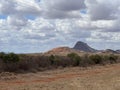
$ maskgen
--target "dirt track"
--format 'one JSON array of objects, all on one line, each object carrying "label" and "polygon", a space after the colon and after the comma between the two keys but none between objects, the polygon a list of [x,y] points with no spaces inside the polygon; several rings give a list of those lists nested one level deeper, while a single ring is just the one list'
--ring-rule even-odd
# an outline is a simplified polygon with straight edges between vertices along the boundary
[{"label": "dirt track", "polygon": [[66,90],[119,90],[120,86],[120,64],[116,64],[112,65],[102,66],[90,67],[86,69],[81,68],[77,67],[73,68],[66,68],[62,70],[60,69],[52,71],[48,71],[36,73],[23,74],[15,75],[7,75],[4,77],[3,75],[3,79],[1,76],[0,85],[0,90],[61,90],[59,89]]}]

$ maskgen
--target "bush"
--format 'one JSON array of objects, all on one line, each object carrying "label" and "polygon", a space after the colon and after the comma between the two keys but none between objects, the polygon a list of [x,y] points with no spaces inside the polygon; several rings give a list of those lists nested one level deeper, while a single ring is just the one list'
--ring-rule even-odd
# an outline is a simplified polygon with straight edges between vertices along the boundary
[{"label": "bush", "polygon": [[48,56],[36,56],[37,63],[39,67],[45,68],[49,68],[50,64],[51,66],[51,61],[50,61]]},{"label": "bush", "polygon": [[61,64],[62,60],[60,56],[56,56],[52,55],[48,57],[50,58],[49,59],[51,63],[51,65],[55,67],[62,66]]},{"label": "bush", "polygon": [[59,67],[63,67],[76,66],[86,67],[97,64],[101,64],[104,65],[102,64],[116,63],[120,61],[120,57],[117,55],[112,54],[108,55],[107,53],[107,55],[103,55],[97,54],[96,55],[92,54],[93,55],[87,54],[82,55],[84,56],[79,56],[79,55],[75,53],[71,53],[66,56],[60,56],[52,55],[48,56],[42,55],[38,56],[37,54],[36,56],[34,55],[23,54],[17,55],[19,54],[9,53],[7,54],[3,52],[1,52],[0,55],[0,72],[5,71],[17,72],[21,71],[30,72],[31,70],[33,71],[42,70],[55,69]]},{"label": "bush", "polygon": [[74,53],[71,53],[66,56],[69,57],[72,61],[73,59],[73,66],[78,66],[80,64],[81,58],[78,54]]},{"label": "bush", "polygon": [[8,53],[10,54],[6,54],[2,57],[3,61],[3,62],[8,63],[15,63],[20,61],[18,60],[20,60],[18,55],[13,53]]},{"label": "bush", "polygon": [[3,59],[5,55],[5,53],[4,52],[0,52],[0,58]]},{"label": "bush", "polygon": [[79,56],[75,53],[71,53],[67,55],[69,58],[73,59],[77,56]]},{"label": "bush", "polygon": [[[14,54],[14,53],[8,53],[8,54],[6,54],[3,52],[0,53],[0,58],[1,58],[1,61],[3,61],[1,62],[2,63],[2,67],[1,67],[4,71],[10,71],[13,72],[19,69],[18,68],[19,68],[19,66],[18,63],[20,59],[19,59],[19,56],[17,54]],[[3,62],[3,63],[2,62]]]},{"label": "bush", "polygon": [[93,55],[89,56],[90,60],[91,60],[96,64],[100,64],[104,61],[102,61],[102,56],[101,56],[97,54],[95,55]]},{"label": "bush", "polygon": [[110,54],[108,57],[108,58],[111,64],[112,63],[113,63],[117,62],[118,56],[114,55],[115,54]]},{"label": "bush", "polygon": [[48,57],[50,58],[49,59],[51,63],[52,66],[54,63],[55,57],[56,56],[52,55]]},{"label": "bush", "polygon": [[88,54],[84,54],[81,58],[80,65],[82,67],[86,67],[94,64],[95,63],[91,60],[90,59]]}]

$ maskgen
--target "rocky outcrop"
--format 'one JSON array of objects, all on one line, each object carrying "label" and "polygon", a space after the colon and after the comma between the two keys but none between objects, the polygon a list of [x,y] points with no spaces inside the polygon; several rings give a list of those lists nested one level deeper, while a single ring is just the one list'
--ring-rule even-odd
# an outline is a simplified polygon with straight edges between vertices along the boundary
[{"label": "rocky outcrop", "polygon": [[85,43],[84,42],[78,41],[73,48],[73,49],[82,51],[87,52],[95,52],[98,51],[94,49],[89,46]]}]

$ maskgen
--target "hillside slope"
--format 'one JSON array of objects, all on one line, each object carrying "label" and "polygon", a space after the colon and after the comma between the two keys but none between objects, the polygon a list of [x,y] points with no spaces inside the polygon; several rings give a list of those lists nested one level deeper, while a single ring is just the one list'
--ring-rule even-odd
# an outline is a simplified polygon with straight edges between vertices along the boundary
[{"label": "hillside slope", "polygon": [[69,53],[73,53],[71,52],[77,53],[81,53],[79,52],[81,51],[77,50],[67,47],[58,47],[56,48],[52,48],[54,49],[47,51],[49,52],[44,53],[47,55],[55,54],[56,55],[67,55]]},{"label": "hillside slope", "polygon": [[83,42],[79,41],[78,41],[73,48],[73,49],[82,51],[89,52],[95,52],[98,51],[92,48],[87,44]]}]

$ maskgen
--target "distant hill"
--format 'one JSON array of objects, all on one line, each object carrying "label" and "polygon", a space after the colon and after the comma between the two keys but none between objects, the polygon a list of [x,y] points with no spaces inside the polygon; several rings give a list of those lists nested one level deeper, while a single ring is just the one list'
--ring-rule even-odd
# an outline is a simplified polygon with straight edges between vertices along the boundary
[{"label": "distant hill", "polygon": [[73,49],[82,51],[87,52],[95,52],[98,51],[94,49],[89,46],[85,43],[84,42],[78,41],[73,48]]},{"label": "distant hill", "polygon": [[116,52],[120,54],[120,50],[116,50]]},{"label": "distant hill", "polygon": [[77,50],[67,47],[58,47],[56,48],[52,48],[54,49],[47,51],[49,52],[44,53],[47,55],[53,54],[58,55],[65,55],[72,52],[77,53],[81,53],[79,52],[81,51]]},{"label": "distant hill", "polygon": [[90,52],[88,53],[109,53],[116,54],[120,54],[120,50],[116,50],[116,51],[111,49],[101,50],[97,50],[89,46],[88,44],[81,41],[78,41],[74,46],[73,48],[65,47],[61,47],[53,48],[52,50],[48,50],[50,51],[43,53],[46,55],[52,55],[50,54],[57,55],[67,55],[67,54],[72,52],[80,54],[88,52],[86,53]]},{"label": "distant hill", "polygon": [[117,54],[117,51],[115,51],[111,49],[105,49],[107,50],[103,50],[102,53],[108,53],[115,54],[113,53]]}]

